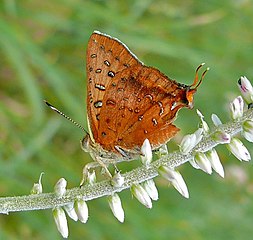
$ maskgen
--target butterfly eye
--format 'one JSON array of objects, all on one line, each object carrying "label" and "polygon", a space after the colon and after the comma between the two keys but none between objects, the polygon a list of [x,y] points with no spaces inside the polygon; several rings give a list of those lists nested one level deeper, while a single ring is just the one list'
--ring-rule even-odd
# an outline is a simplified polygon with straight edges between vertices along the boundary
[{"label": "butterfly eye", "polygon": [[189,89],[186,93],[186,98],[188,102],[188,108],[192,109],[193,107],[193,97],[196,92],[196,89]]},{"label": "butterfly eye", "polygon": [[87,152],[89,151],[90,139],[88,133],[81,141],[81,145],[82,151],[83,149],[86,153]]}]

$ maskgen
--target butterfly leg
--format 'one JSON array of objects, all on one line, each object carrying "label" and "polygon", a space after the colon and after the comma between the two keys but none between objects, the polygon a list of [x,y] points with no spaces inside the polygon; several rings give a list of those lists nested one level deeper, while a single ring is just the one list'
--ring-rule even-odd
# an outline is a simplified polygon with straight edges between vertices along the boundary
[{"label": "butterfly leg", "polygon": [[107,167],[107,166],[100,157],[96,157],[95,160],[102,168],[104,171],[105,175],[106,175],[110,178],[112,178],[112,176],[110,172]]}]

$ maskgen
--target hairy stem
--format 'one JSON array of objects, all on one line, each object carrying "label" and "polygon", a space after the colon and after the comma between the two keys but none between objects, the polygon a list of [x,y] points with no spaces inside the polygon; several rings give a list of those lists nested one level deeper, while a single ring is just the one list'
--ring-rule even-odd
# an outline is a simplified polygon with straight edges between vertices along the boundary
[{"label": "hairy stem", "polygon": [[212,139],[212,134],[219,130],[223,131],[233,136],[242,131],[242,123],[246,120],[253,119],[253,110],[249,109],[244,114],[241,120],[237,121],[232,121],[215,128],[208,136],[204,136],[201,141],[191,152],[186,155],[184,155],[177,151],[161,157],[157,160],[153,162],[147,167],[143,165],[133,170],[122,175],[125,181],[122,187],[113,187],[108,180],[96,183],[92,185],[85,185],[81,188],[78,187],[67,190],[65,195],[61,198],[57,198],[54,193],[46,193],[34,195],[11,197],[4,197],[0,198],[0,213],[8,214],[10,212],[49,209],[58,206],[62,206],[73,202],[77,199],[82,199],[86,201],[105,196],[110,195],[115,192],[120,192],[125,189],[130,188],[133,183],[140,183],[153,178],[158,175],[157,169],[162,165],[172,168],[175,168],[192,159],[196,151],[206,152],[219,144]]}]

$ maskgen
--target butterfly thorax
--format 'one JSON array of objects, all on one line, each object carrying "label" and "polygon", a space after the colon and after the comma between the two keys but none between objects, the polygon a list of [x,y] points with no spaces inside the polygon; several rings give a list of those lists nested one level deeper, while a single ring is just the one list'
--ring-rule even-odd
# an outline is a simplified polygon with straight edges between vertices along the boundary
[{"label": "butterfly thorax", "polygon": [[138,159],[140,155],[140,150],[132,151],[125,151],[122,149],[116,147],[115,151],[109,151],[105,149],[98,143],[94,142],[91,138],[89,134],[88,134],[82,139],[81,143],[81,147],[84,151],[89,153],[92,158],[96,161],[99,159],[101,161],[106,165],[112,164],[123,161],[128,161]]}]

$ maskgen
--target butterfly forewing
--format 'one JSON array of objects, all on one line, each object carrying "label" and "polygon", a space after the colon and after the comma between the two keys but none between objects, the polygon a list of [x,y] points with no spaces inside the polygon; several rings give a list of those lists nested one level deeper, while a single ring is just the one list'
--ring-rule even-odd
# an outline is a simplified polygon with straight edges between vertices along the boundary
[{"label": "butterfly forewing", "polygon": [[100,112],[103,107],[104,101],[104,95],[108,87],[109,86],[114,84],[114,79],[121,71],[134,65],[141,65],[141,62],[130,52],[126,46],[116,39],[110,37],[104,34],[98,32],[94,32],[91,36],[88,43],[86,57],[87,85],[88,85],[87,100],[88,117],[90,126],[94,140],[96,141],[98,137],[98,130],[99,126]]}]

